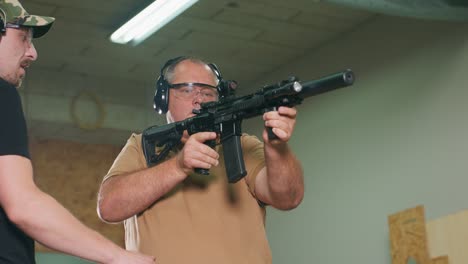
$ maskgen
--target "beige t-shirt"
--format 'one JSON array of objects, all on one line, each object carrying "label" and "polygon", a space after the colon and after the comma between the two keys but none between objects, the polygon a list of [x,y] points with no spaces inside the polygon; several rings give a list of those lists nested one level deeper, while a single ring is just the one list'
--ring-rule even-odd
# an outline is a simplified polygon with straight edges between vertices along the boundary
[{"label": "beige t-shirt", "polygon": [[[193,174],[146,210],[124,221],[126,248],[155,256],[158,264],[183,264],[187,263],[196,264],[257,264],[272,263],[271,254],[265,231],[265,208],[260,206],[254,194],[254,184],[256,175],[264,166],[263,143],[253,136],[243,135],[241,141],[246,168],[247,176],[234,184],[228,184],[225,170],[222,146],[217,146],[216,149],[220,155],[220,164],[210,170],[210,175],[203,175]],[[147,167],[141,144],[141,135],[133,134],[129,139],[104,179],[125,173],[143,169]],[[169,157],[176,154],[171,152]]]}]

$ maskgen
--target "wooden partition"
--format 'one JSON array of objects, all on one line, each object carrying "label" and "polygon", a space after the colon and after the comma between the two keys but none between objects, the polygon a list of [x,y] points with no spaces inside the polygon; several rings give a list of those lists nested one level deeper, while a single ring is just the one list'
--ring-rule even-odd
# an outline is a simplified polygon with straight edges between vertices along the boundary
[{"label": "wooden partition", "polygon": [[413,259],[417,264],[433,264],[429,254],[427,244],[427,238],[425,224],[424,209],[423,205],[418,207],[409,209],[390,215],[388,219],[390,233],[392,264],[407,264],[409,259]]},{"label": "wooden partition", "polygon": [[391,246],[392,264],[407,264],[408,259],[413,259],[419,264],[464,264],[468,263],[468,211],[463,211],[450,215],[426,222],[424,210],[424,206],[418,206],[388,216]]},{"label": "wooden partition", "polygon": [[[56,140],[47,140],[41,141],[32,139],[30,146],[35,178],[35,181],[40,189],[51,195],[87,226],[97,231],[121,246],[124,246],[124,233],[122,224],[108,224],[104,223],[98,218],[96,210],[97,194],[100,183],[120,151],[121,147],[110,145],[87,144]],[[43,246],[36,243],[36,250],[44,252],[50,252],[51,250]]]}]

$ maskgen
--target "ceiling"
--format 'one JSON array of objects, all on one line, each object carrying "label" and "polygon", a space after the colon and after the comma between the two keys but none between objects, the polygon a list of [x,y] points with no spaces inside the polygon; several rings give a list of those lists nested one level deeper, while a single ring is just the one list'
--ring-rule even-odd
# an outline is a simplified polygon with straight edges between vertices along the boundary
[{"label": "ceiling", "polygon": [[108,38],[112,32],[120,26],[129,18],[152,2],[145,0],[118,0],[106,1],[84,0],[26,0],[23,5],[32,13],[54,16],[57,20],[51,32],[43,39],[39,39],[36,44],[40,57],[35,67],[47,68],[55,71],[77,73],[110,78],[120,78],[138,81],[155,79],[161,66],[167,59],[184,54],[200,56],[217,64],[225,76],[234,76],[241,84],[251,82],[304,54],[320,46],[346,32],[352,30],[372,17],[372,13],[344,8],[311,0],[237,0],[233,1],[217,0],[201,0],[166,26],[141,44],[135,47],[111,43]]},{"label": "ceiling", "polygon": [[[84,76],[95,83],[97,93],[104,103],[117,103],[131,107],[140,107],[154,90],[152,84],[159,74],[160,67],[169,59],[181,55],[195,55],[217,64],[225,78],[238,80],[241,91],[283,65],[287,64],[370,21],[375,17],[376,13],[310,0],[201,0],[185,12],[138,46],[129,46],[111,43],[108,39],[112,32],[153,1],[146,0],[118,0],[106,1],[84,0],[22,0],[23,5],[30,13],[56,17],[56,21],[50,32],[45,37],[34,41],[40,57],[28,74],[32,84],[27,86],[28,93],[35,94],[47,93],[48,95],[73,96],[79,88],[69,85],[77,79],[73,76]],[[53,126],[33,117],[27,121],[35,127],[36,134],[49,135],[57,134],[57,130],[49,131]],[[65,139],[67,134],[74,138],[84,133],[63,129],[59,132]],[[44,102],[41,111],[46,111],[46,115],[52,115],[56,110],[48,110],[49,104]],[[55,126],[66,126],[70,123],[56,123]],[[120,138],[115,141],[123,142]]]}]

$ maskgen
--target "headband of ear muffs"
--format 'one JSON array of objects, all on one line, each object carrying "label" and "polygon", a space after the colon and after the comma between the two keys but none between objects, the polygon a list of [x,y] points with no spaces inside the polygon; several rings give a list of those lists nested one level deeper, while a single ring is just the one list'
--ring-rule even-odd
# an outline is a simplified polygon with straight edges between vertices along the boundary
[{"label": "headband of ear muffs", "polygon": [[[169,94],[170,84],[166,79],[164,75],[166,71],[169,67],[174,66],[181,62],[191,58],[187,56],[180,56],[175,58],[168,60],[163,66],[160,71],[160,75],[156,82],[156,89],[155,94],[153,100],[153,107],[155,111],[159,114],[166,114],[168,110],[169,102]],[[208,65],[218,79],[218,83],[223,83],[222,77],[219,70],[215,64],[210,63],[206,65]]]}]

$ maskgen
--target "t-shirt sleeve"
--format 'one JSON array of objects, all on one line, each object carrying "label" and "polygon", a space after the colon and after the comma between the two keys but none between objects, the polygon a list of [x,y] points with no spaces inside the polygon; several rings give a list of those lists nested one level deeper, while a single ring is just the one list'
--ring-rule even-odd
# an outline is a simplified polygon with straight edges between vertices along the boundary
[{"label": "t-shirt sleeve", "polygon": [[141,144],[141,134],[132,134],[112,165],[107,174],[104,178],[103,182],[111,177],[143,169],[147,167],[145,159],[142,151]]},{"label": "t-shirt sleeve", "polygon": [[247,172],[245,179],[250,191],[254,197],[256,197],[255,192],[255,181],[257,176],[261,169],[265,167],[264,148],[264,144],[255,136],[244,134],[242,137],[242,145],[244,160]]},{"label": "t-shirt sleeve", "polygon": [[14,86],[6,85],[0,85],[0,123],[1,121],[0,130],[0,155],[19,155],[30,159],[30,156],[28,146],[27,129],[23,111],[22,109],[21,100],[17,90]]}]

